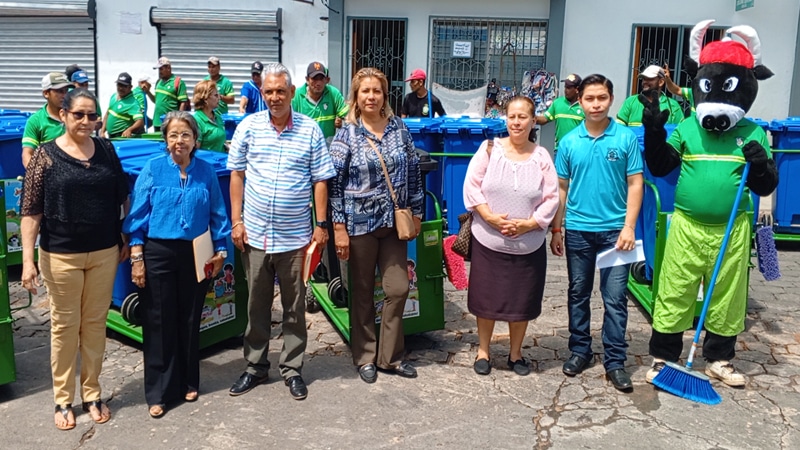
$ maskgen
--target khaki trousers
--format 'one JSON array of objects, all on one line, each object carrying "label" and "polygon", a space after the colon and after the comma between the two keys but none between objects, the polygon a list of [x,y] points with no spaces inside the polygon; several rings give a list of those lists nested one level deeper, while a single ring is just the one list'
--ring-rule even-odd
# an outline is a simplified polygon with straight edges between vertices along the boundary
[{"label": "khaki trousers", "polygon": [[54,402],[60,405],[73,403],[78,349],[81,357],[81,396],[83,403],[101,399],[101,391],[98,379],[101,371],[105,348],[105,337],[106,320],[112,294],[114,281],[118,265],[119,251],[117,245],[107,249],[84,253],[50,253],[39,249],[39,265],[50,303],[51,325],[51,367],[53,380]]}]

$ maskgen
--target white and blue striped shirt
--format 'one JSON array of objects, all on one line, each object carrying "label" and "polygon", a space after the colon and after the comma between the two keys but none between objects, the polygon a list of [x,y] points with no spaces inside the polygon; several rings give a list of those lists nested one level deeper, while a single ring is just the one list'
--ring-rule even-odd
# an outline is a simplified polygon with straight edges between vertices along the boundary
[{"label": "white and blue striped shirt", "polygon": [[243,218],[249,245],[269,253],[281,253],[301,248],[311,242],[312,230],[310,201],[313,183],[330,179],[336,174],[321,130],[314,120],[295,112],[284,130],[279,134],[270,121],[269,110],[249,115],[238,125],[231,142],[228,158],[227,168],[233,171],[245,171],[245,182],[243,204]]}]

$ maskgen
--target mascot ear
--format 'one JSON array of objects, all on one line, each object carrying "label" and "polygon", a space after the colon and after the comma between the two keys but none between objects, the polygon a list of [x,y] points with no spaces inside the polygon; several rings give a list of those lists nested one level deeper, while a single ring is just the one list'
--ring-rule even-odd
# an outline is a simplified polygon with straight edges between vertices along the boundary
[{"label": "mascot ear", "polygon": [[763,65],[757,65],[752,69],[756,79],[759,80],[765,80],[773,76],[775,74],[769,69]]},{"label": "mascot ear", "polygon": [[692,79],[695,78],[698,71],[698,64],[695,60],[688,56],[685,56],[684,61],[683,70],[687,72],[687,73]]}]

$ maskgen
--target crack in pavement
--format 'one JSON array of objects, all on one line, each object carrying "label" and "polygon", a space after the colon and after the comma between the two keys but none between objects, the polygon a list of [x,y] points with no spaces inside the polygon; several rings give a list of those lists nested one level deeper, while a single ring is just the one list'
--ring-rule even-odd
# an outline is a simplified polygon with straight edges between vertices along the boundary
[{"label": "crack in pavement", "polygon": [[[559,408],[559,400],[561,391],[568,382],[565,377],[559,385],[549,406],[542,408],[537,411],[537,415],[532,419],[535,426],[537,435],[536,450],[542,450],[549,449],[553,444],[551,441],[551,428],[557,424],[559,415],[563,411],[563,407]],[[552,423],[548,425],[543,425],[542,420],[546,417],[552,418]],[[551,416],[550,412],[557,413]]]},{"label": "crack in pavement", "polygon": [[[785,441],[788,439],[790,431],[797,431],[791,424],[785,413],[783,408],[777,404],[774,400],[766,396],[762,392],[754,391],[761,397],[774,406],[778,411],[782,420],[783,424],[783,429],[779,439],[780,443],[781,449],[786,449],[790,448],[788,443]],[[738,405],[741,406],[735,396],[732,400]]]},{"label": "crack in pavement", "polygon": [[82,447],[86,442],[94,436],[96,431],[94,423],[81,437],[77,446],[75,449]]}]

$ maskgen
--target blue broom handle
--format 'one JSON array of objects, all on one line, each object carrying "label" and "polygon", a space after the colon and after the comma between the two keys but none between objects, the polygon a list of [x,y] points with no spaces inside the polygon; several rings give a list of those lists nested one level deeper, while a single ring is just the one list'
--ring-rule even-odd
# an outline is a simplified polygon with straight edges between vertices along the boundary
[{"label": "blue broom handle", "polygon": [[706,292],[699,320],[687,362],[686,367],[691,369],[696,349],[698,346],[699,340],[716,282],[725,254],[735,219],[738,214],[738,210],[743,194],[750,168],[750,163],[746,162],[745,166],[742,173],[742,177],[727,225],[725,233],[715,265],[711,279],[706,287]]}]

